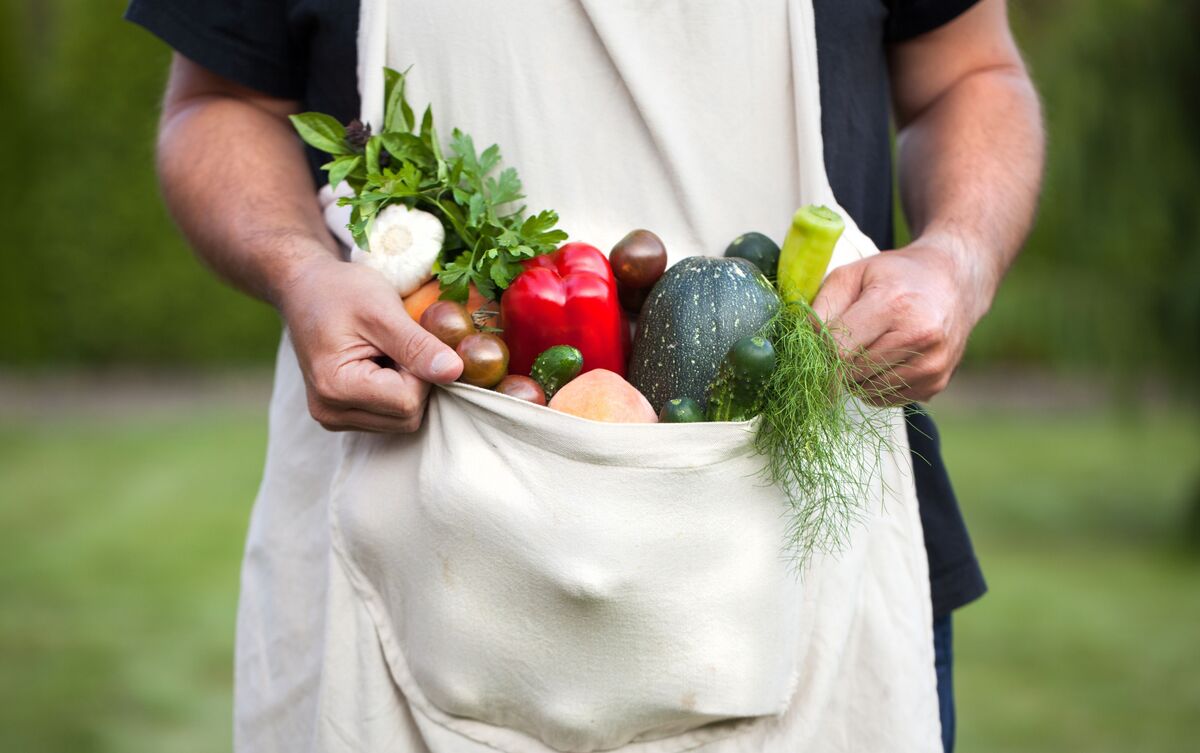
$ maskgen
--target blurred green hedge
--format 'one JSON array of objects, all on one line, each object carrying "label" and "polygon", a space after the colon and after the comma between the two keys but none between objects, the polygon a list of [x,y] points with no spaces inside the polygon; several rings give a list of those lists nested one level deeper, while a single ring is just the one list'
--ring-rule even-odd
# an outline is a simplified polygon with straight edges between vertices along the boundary
[{"label": "blurred green hedge", "polygon": [[[29,367],[80,364],[220,364],[267,361],[272,355],[279,325],[271,310],[222,287],[190,256],[157,199],[152,160],[153,132],[168,52],[157,40],[120,20],[125,0],[0,0],[0,135],[7,178],[0,182],[0,226],[4,231],[7,267],[0,277],[0,365]],[[1050,129],[1050,163],[1039,226],[968,351],[969,365],[1022,364],[1137,373],[1147,368],[1185,374],[1197,366],[1200,337],[1200,97],[1200,53],[1193,37],[1200,26],[1200,0],[1024,0],[1013,3],[1014,21],[1044,98]]]},{"label": "blurred green hedge", "polygon": [[1014,25],[1043,98],[1049,133],[1049,161],[1038,225],[989,314],[973,337],[967,360],[971,365],[1004,362],[1099,368],[1121,376],[1135,376],[1148,368],[1188,376],[1200,363],[1200,100],[1200,48],[1195,39],[1200,26],[1200,0],[1025,0],[1012,4]]},{"label": "blurred green hedge", "polygon": [[8,249],[5,272],[0,277],[0,363],[20,365],[82,364],[165,365],[267,361],[272,358],[280,327],[272,310],[223,287],[193,258],[170,221],[159,198],[153,163],[154,132],[168,59],[168,50],[152,36],[121,20],[125,0],[0,0],[5,5],[0,24],[0,95],[4,104],[0,124],[6,178],[0,182],[0,222]]}]

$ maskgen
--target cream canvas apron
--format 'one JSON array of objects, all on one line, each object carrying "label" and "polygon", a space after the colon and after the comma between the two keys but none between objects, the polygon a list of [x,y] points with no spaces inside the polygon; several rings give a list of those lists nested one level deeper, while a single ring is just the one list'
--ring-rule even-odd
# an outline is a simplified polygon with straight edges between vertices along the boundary
[{"label": "cream canvas apron", "polygon": [[[817,559],[798,577],[784,553],[785,497],[761,480],[750,424],[601,425],[461,384],[433,390],[422,431],[406,436],[325,433],[308,415],[302,379],[286,337],[279,353],[266,473],[251,523],[239,615],[235,744],[239,751],[380,751],[450,753],[583,751],[844,751],[940,751],[927,567],[902,416],[893,411],[892,442],[864,496],[864,519],[842,554]],[[694,254],[717,254],[738,234],[755,228],[780,238],[794,208],[811,202],[837,206],[824,171],[812,7],[808,0],[523,0],[518,4],[485,0],[363,0],[358,61],[365,122],[382,122],[382,66],[409,69],[410,98],[421,107],[431,101],[440,122],[470,132],[480,146],[496,142],[522,175],[531,208],[555,207],[572,237],[606,249],[634,226],[655,229],[675,260]],[[851,221],[831,267],[878,252]],[[333,229],[346,221],[329,208]]]}]

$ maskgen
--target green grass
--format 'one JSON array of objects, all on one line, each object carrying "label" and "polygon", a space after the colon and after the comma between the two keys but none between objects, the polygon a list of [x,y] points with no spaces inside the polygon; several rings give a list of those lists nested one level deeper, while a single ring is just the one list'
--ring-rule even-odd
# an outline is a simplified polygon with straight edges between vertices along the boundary
[{"label": "green grass", "polygon": [[[201,412],[173,417],[133,418],[115,425],[94,420],[0,423],[0,750],[45,753],[167,753],[229,749],[232,634],[242,540],[263,457],[263,415]],[[938,414],[950,464],[993,590],[985,599],[959,613],[956,624],[961,753],[1194,751],[1200,728],[1200,557],[1189,553],[1183,533],[1186,501],[1200,481],[1200,438],[1192,412],[1158,413],[1140,417],[965,413]]]},{"label": "green grass", "polygon": [[125,753],[164,753],[228,750],[230,734],[231,644],[234,628],[238,568],[246,524],[263,457],[264,422],[261,416],[199,414],[178,419],[132,420],[115,426],[92,422],[0,427],[0,530],[4,534],[0,565],[0,750],[32,753],[109,751]]},{"label": "green grass", "polygon": [[1200,430],[1194,412],[1173,414],[1065,417],[1023,415],[953,414],[941,418],[946,453],[992,592],[956,616],[957,677],[960,705],[960,751],[1129,753],[1195,751],[1200,731],[1200,542],[1189,541],[1185,523],[1200,485]]}]

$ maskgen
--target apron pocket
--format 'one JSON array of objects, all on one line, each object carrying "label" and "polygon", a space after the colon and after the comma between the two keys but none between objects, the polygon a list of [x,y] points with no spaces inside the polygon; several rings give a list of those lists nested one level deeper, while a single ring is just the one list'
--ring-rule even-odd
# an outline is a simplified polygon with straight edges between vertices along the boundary
[{"label": "apron pocket", "polygon": [[606,424],[588,421],[477,388],[453,384],[433,391],[423,429],[409,436],[349,435],[333,491],[334,542],[375,619],[397,683],[413,705],[522,732],[560,751],[592,751],[686,732],[717,721],[781,715],[797,684],[803,588],[785,552],[785,496],[761,478],[762,459],[754,454],[752,423]]}]

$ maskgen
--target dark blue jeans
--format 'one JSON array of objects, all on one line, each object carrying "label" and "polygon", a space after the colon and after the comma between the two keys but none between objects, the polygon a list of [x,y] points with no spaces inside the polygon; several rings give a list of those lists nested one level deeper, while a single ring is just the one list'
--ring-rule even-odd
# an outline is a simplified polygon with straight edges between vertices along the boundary
[{"label": "dark blue jeans", "polygon": [[952,617],[948,614],[934,619],[933,630],[936,675],[943,744],[945,753],[952,753],[955,740],[955,725],[956,719],[952,675],[953,656],[952,647]]}]

